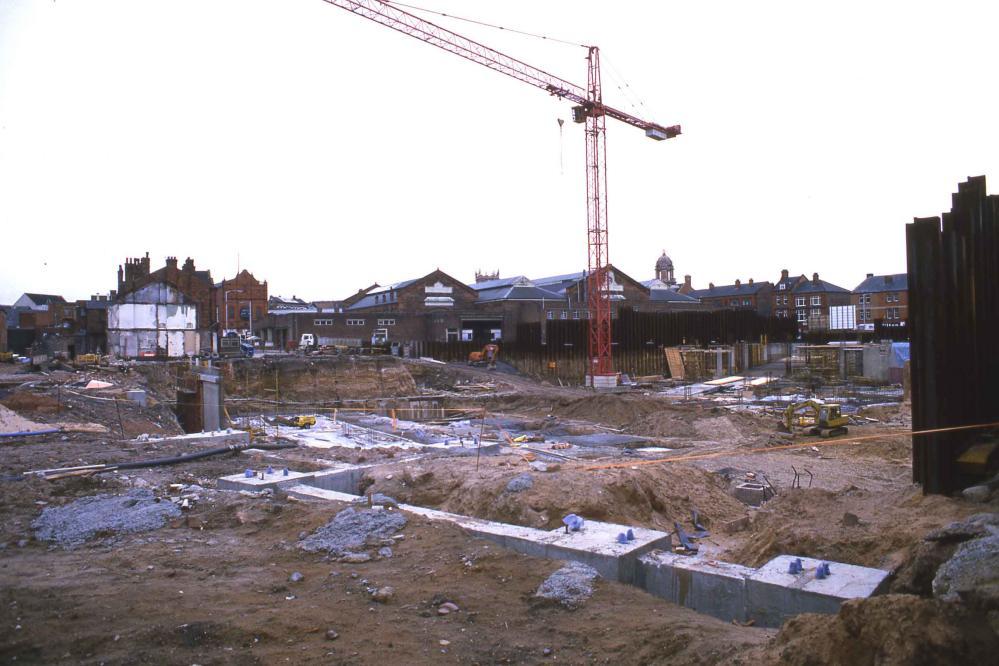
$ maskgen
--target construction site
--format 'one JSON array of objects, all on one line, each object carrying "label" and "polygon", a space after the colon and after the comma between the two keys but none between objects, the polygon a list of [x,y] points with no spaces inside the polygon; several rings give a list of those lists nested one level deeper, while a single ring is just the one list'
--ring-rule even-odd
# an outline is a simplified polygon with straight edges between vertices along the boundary
[{"label": "construction site", "polygon": [[424,664],[679,664],[888,665],[991,663],[999,647],[999,363],[995,331],[999,330],[999,201],[979,175],[959,184],[948,211],[894,229],[907,272],[867,277],[852,291],[807,274],[694,289],[689,275],[679,284],[665,249],[656,261],[654,280],[635,280],[609,262],[606,119],[668,147],[682,138],[681,126],[650,121],[642,104],[626,111],[604,102],[600,48],[571,42],[587,84],[577,84],[442,26],[447,20],[542,41],[551,37],[383,0],[325,0],[338,19],[457,56],[563,103],[585,146],[586,265],[581,272],[532,279],[477,272],[471,284],[436,269],[419,278],[365,287],[341,300],[282,299],[246,269],[222,281],[171,254],[157,271],[147,253],[118,266],[117,289],[76,302],[32,291],[0,310],[0,660],[18,664]]}]

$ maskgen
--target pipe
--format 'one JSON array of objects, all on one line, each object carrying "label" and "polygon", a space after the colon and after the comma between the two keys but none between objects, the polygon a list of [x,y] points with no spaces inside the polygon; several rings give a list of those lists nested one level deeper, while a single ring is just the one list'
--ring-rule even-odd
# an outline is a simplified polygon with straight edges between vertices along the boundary
[{"label": "pipe", "polygon": [[36,431],[23,431],[7,433],[0,433],[0,438],[8,438],[25,436],[36,435],[54,434],[62,431],[58,429],[48,429]]},{"label": "pipe", "polygon": [[31,475],[36,475],[44,478],[54,473],[77,472],[103,473],[123,469],[135,469],[169,465],[196,460],[231,452],[236,452],[249,449],[274,450],[297,448],[297,444],[239,444],[196,452],[178,456],[142,461],[135,461],[116,464],[103,464],[64,468],[45,469],[26,472],[19,475],[9,475],[0,478],[5,481],[19,480]]}]

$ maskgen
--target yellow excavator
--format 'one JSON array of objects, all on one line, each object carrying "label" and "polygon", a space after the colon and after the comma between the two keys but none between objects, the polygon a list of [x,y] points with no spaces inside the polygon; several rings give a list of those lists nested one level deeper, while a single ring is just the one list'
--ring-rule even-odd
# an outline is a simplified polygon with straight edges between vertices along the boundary
[{"label": "yellow excavator", "polygon": [[841,414],[841,405],[811,399],[791,404],[785,409],[781,423],[781,429],[787,432],[793,432],[795,428],[803,430],[809,434],[830,437],[847,433],[848,419]]}]

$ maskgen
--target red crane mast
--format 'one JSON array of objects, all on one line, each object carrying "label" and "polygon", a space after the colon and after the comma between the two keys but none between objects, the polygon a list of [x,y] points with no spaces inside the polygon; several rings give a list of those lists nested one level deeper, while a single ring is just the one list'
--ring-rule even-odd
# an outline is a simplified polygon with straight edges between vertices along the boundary
[{"label": "red crane mast", "polygon": [[588,265],[587,290],[589,318],[588,357],[590,361],[589,373],[593,386],[615,384],[611,340],[611,305],[607,282],[608,250],[605,117],[609,117],[644,130],[647,136],[659,141],[675,137],[681,133],[680,125],[662,126],[603,104],[598,46],[588,46],[588,69],[587,84],[584,88],[398,8],[383,0],[322,0],[328,3],[543,90],[554,96],[574,102],[573,121],[585,125]]}]

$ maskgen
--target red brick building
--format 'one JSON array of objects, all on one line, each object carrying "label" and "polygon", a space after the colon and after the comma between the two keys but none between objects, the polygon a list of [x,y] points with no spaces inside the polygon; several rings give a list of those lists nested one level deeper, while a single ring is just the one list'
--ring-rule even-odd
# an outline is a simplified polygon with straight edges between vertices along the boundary
[{"label": "red brick building", "polygon": [[224,331],[250,332],[258,323],[263,321],[268,312],[268,286],[266,281],[260,282],[248,271],[244,269],[232,279],[226,279],[214,285],[214,307],[215,319]]},{"label": "red brick building", "polygon": [[689,276],[685,276],[685,284],[680,288],[681,293],[697,299],[708,309],[751,309],[766,317],[772,314],[774,285],[768,281],[756,282],[751,277],[745,284],[737,279],[734,284],[717,286],[710,282],[708,289],[686,289],[690,284]]},{"label": "red brick building", "polygon": [[875,322],[880,321],[887,323],[906,323],[908,318],[908,294],[907,273],[876,276],[869,272],[865,280],[854,289],[851,296],[851,301],[856,307],[856,319],[858,327],[872,327]]}]

